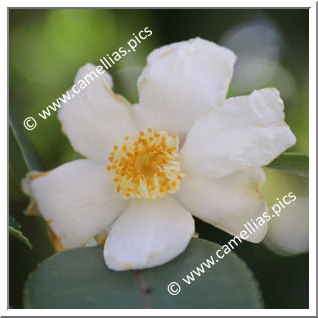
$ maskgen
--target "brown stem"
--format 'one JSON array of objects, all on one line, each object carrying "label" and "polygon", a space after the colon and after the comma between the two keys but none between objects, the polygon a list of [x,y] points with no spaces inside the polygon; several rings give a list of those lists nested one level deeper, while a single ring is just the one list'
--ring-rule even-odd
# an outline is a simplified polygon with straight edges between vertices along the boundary
[{"label": "brown stem", "polygon": [[142,272],[140,270],[136,270],[135,273],[135,275],[137,283],[140,293],[142,307],[147,309],[151,308],[151,305],[149,297],[150,289],[145,284],[144,280],[142,276]]}]

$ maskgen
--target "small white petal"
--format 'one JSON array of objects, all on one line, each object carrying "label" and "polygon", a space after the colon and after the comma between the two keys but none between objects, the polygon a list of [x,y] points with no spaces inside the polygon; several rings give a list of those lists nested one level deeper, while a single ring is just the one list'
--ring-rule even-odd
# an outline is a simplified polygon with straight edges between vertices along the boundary
[{"label": "small white petal", "polygon": [[110,269],[117,270],[142,269],[161,265],[169,261],[184,251],[190,240],[194,231],[194,222],[192,217],[173,197],[167,197],[163,199],[151,200],[132,200],[125,212],[116,220],[106,241],[104,251],[105,262]]},{"label": "small white petal", "polygon": [[138,81],[138,86],[140,98],[139,103],[134,108],[136,118],[141,128],[148,126],[159,130],[164,130],[170,133],[176,133],[182,141],[194,121],[198,117],[210,109],[218,106],[224,102],[233,70],[234,63],[236,58],[233,52],[227,49],[208,41],[197,38],[190,40],[168,45],[155,50],[149,55],[147,60],[148,64],[141,75]]},{"label": "small white petal", "polygon": [[[210,224],[211,224],[233,235],[239,235],[242,230],[246,230],[243,225],[252,219],[255,220],[266,211],[266,203],[263,197],[258,191],[266,179],[262,168],[252,168],[237,172],[225,177],[215,180],[211,180],[199,177],[188,176],[184,179],[180,189],[176,194],[176,197],[183,206],[187,209],[195,216]],[[259,242],[264,238],[267,228],[267,222],[248,238],[248,241],[255,242]]]},{"label": "small white petal", "polygon": [[[275,252],[282,255],[292,255],[300,253],[308,252],[309,248],[309,203],[308,198],[298,197],[295,201],[291,202],[290,205],[285,205],[285,208],[281,210],[280,214],[271,220],[267,234],[264,242],[266,246]],[[290,201],[290,197],[286,199]]]},{"label": "small white petal", "polygon": [[[65,104],[62,104],[58,115],[59,119],[62,123],[63,130],[68,137],[74,149],[89,158],[102,162],[106,162],[113,145],[121,141],[125,136],[137,132],[131,116],[131,105],[122,97],[114,93],[111,89],[111,76],[105,72],[103,75],[99,75],[94,64],[87,64],[79,70],[75,79],[75,84],[86,77],[90,83],[77,94],[69,90],[70,94],[75,96]],[[94,73],[99,76],[97,79]],[[76,89],[79,90],[79,83]]]},{"label": "small white petal", "polygon": [[180,154],[182,168],[186,174],[194,174],[204,177],[218,178],[229,174],[237,170],[255,166],[265,166],[269,163],[281,153],[295,144],[296,139],[288,126],[284,121],[283,103],[279,96],[279,92],[273,88],[269,88],[256,91],[247,96],[231,98],[226,101],[223,107],[214,109],[197,121],[189,133]]},{"label": "small white petal", "polygon": [[86,242],[89,238],[95,235],[116,219],[125,208],[128,202],[120,198],[115,192],[112,183],[104,166],[89,160],[81,159],[63,165],[51,171],[43,177],[37,178],[31,182],[32,193],[38,205],[40,211],[49,224],[52,229],[61,239],[64,246],[69,248],[80,246]]}]

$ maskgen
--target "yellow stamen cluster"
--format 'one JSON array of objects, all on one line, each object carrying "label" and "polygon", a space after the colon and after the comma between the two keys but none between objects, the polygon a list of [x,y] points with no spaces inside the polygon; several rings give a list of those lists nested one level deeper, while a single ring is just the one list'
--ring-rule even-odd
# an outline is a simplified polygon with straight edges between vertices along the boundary
[{"label": "yellow stamen cluster", "polygon": [[169,136],[166,132],[162,131],[158,132],[154,131],[149,127],[146,131],[141,131],[137,134],[126,137],[121,145],[115,145],[110,155],[107,169],[111,175],[114,183],[116,192],[120,194],[126,199],[130,198],[141,199],[154,199],[162,197],[168,193],[174,193],[179,189],[181,179],[185,176],[181,171],[178,152],[179,146],[179,141],[176,135]]}]

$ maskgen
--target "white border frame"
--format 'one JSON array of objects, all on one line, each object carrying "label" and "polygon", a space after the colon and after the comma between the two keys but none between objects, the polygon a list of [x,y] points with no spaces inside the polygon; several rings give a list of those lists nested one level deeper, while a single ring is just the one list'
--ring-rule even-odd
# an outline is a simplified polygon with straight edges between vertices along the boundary
[{"label": "white border frame", "polygon": [[[7,262],[2,261],[0,274],[2,283],[0,291],[0,314],[8,316],[59,316],[63,315],[88,316],[118,316],[122,315],[137,316],[158,316],[162,315],[203,316],[211,315],[216,316],[234,315],[239,316],[312,316],[316,316],[316,1],[273,0],[261,1],[242,0],[238,3],[234,0],[209,1],[205,0],[184,1],[182,8],[260,8],[309,8],[309,53],[309,92],[310,118],[309,122],[310,168],[309,190],[310,222],[309,285],[309,309],[234,309],[151,309],[73,309],[58,309],[54,310],[38,309],[7,309],[8,292],[6,283],[8,279],[7,275],[8,271]],[[112,7],[130,7],[133,3],[135,8],[143,8],[180,7],[180,3],[176,0],[155,0],[150,3],[144,0],[137,0],[132,3],[128,1],[110,0],[106,2],[101,0],[90,0],[91,7],[99,8]],[[1,52],[1,58],[2,70],[7,70],[7,72],[2,74],[1,96],[7,96],[5,101],[0,109],[1,119],[0,127],[1,131],[0,135],[1,145],[6,145],[8,150],[7,119],[8,115],[4,105],[8,104],[7,80],[8,65],[7,49],[3,46]],[[43,7],[43,1],[31,0],[27,2],[29,7],[25,7],[26,2],[22,0],[5,1],[1,8],[1,43],[7,43],[7,9],[17,7],[25,8],[36,7]],[[50,0],[45,3],[47,7],[86,7],[87,2],[79,0],[75,5],[69,0]],[[7,215],[3,210],[1,216],[1,243],[8,256]],[[1,202],[7,202],[8,194],[7,179],[1,178]],[[2,169],[8,169],[8,158],[1,156]],[[8,211],[8,202],[4,208]],[[3,175],[7,174],[6,170]]]}]

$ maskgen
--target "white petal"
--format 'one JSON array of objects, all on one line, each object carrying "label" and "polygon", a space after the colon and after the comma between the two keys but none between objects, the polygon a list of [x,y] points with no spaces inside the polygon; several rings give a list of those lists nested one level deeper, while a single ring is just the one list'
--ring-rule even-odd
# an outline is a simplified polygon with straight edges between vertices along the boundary
[{"label": "white petal", "polygon": [[296,143],[296,139],[290,129],[284,121],[283,103],[279,96],[279,92],[273,88],[269,88],[256,91],[249,95],[228,99],[223,107],[213,110],[198,120],[196,122],[188,135],[180,155],[183,170],[187,173],[216,178],[227,175],[237,170],[255,166],[264,166],[268,164],[281,153]]},{"label": "white petal", "polygon": [[36,200],[40,211],[49,224],[52,229],[61,239],[64,246],[69,248],[80,246],[87,240],[105,228],[109,224],[115,220],[126,207],[127,201],[121,199],[115,192],[111,181],[104,166],[85,159],[81,159],[65,164],[49,172],[46,176],[35,179],[31,183],[32,193]]},{"label": "white petal", "polygon": [[167,197],[163,199],[151,200],[133,200],[124,213],[115,222],[105,244],[104,253],[104,257],[107,265],[110,269],[117,270],[142,269],[157,266],[165,263],[172,259],[184,251],[190,240],[194,231],[194,222],[192,217],[173,197]]},{"label": "white petal", "polygon": [[[106,162],[112,147],[126,136],[136,132],[135,126],[131,117],[130,104],[122,97],[115,94],[111,89],[111,80],[110,75],[106,73],[100,76],[93,64],[87,64],[79,70],[75,79],[75,83],[77,83],[86,76],[90,84],[77,94],[74,94],[71,89],[69,93],[75,96],[65,104],[62,103],[58,116],[63,126],[63,130],[69,138],[74,149],[89,158],[102,162]],[[87,75],[91,73],[91,78]],[[76,90],[80,90],[77,85]],[[97,79],[94,73],[99,77]]]},{"label": "white petal", "polygon": [[[266,203],[259,191],[265,180],[265,174],[261,168],[252,168],[237,172],[223,178],[216,180],[210,180],[205,178],[189,176],[185,177],[181,186],[180,190],[176,193],[176,197],[183,206],[195,216],[235,236],[245,229],[244,224],[252,219],[254,220],[264,212],[266,211]],[[258,242],[264,238],[267,228],[267,224],[264,224],[259,230],[249,237],[247,241]]]},{"label": "white petal", "polygon": [[233,70],[234,63],[236,58],[233,52],[227,49],[208,41],[198,38],[168,45],[155,50],[149,55],[147,60],[148,64],[141,75],[138,81],[139,96],[139,104],[134,107],[135,115],[141,128],[150,127],[160,130],[164,130],[170,133],[175,133],[182,139],[193,123],[195,119],[210,109],[216,107],[224,102]]},{"label": "white petal", "polygon": [[[270,222],[268,232],[264,241],[265,245],[276,253],[283,255],[292,255],[300,253],[308,252],[309,246],[309,203],[308,198],[301,197],[297,197],[297,199],[288,205],[285,205],[285,208],[281,210],[279,217],[272,218]],[[287,200],[291,201],[289,197]],[[278,211],[277,207],[274,208]]]}]

